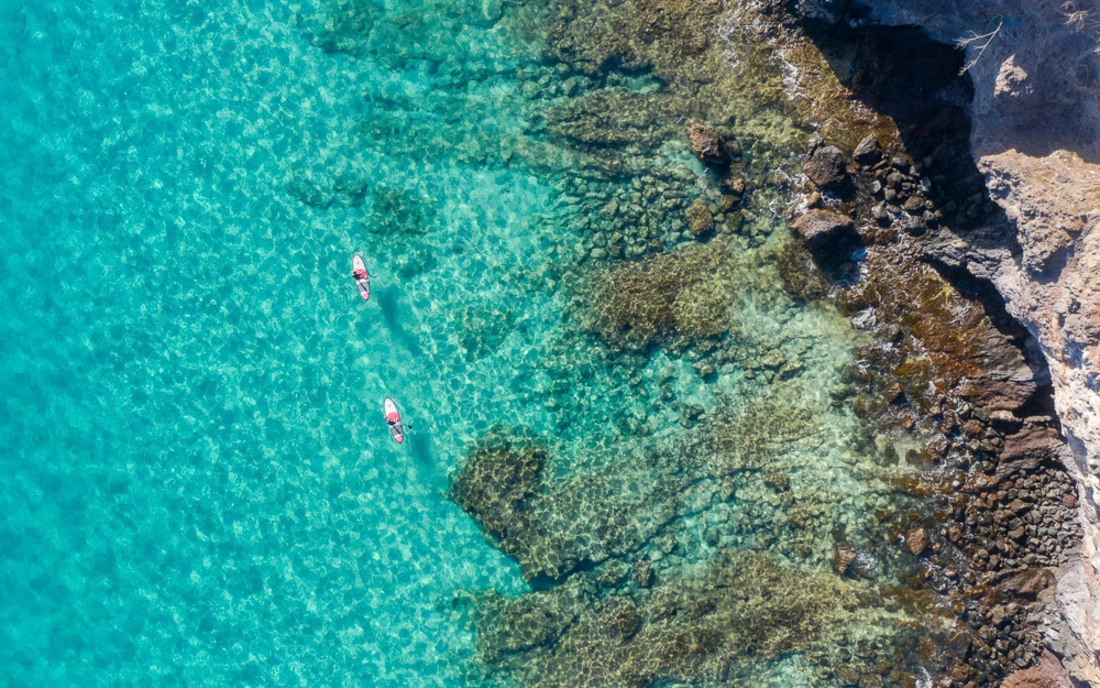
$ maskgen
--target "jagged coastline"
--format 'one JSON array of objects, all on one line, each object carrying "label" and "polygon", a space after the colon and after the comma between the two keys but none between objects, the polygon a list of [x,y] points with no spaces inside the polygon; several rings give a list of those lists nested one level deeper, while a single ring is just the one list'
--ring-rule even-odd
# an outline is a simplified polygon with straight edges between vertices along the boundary
[{"label": "jagged coastline", "polygon": [[858,4],[842,0],[804,0],[797,9],[803,20],[850,28],[873,26],[917,27],[937,41],[965,48],[964,66],[972,83],[970,147],[973,159],[984,178],[988,197],[1003,209],[1003,216],[965,228],[943,226],[931,234],[922,250],[945,269],[963,271],[996,287],[1006,308],[1034,337],[1049,367],[1056,408],[1067,447],[1058,454],[1078,483],[1078,511],[1086,535],[1072,562],[1057,569],[1054,599],[1060,618],[1042,620],[1047,646],[1060,656],[1074,679],[1095,685],[1100,681],[1096,652],[1100,646],[1100,557],[1097,553],[1100,532],[1096,490],[1100,483],[1100,204],[1100,87],[1096,77],[1100,65],[1094,29],[1100,19],[1100,7],[1096,2],[1051,0],[1022,2],[1011,0],[983,3],[917,0],[871,0]]}]

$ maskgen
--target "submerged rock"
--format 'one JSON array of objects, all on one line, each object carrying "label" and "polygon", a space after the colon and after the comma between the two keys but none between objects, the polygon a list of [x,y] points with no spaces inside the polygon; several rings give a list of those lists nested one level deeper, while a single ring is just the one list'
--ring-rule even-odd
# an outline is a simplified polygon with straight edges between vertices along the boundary
[{"label": "submerged rock", "polygon": [[812,248],[819,247],[828,241],[852,233],[854,229],[854,222],[850,217],[828,210],[816,209],[808,212],[791,223],[791,227],[796,231],[806,244]]},{"label": "submerged rock", "polygon": [[687,220],[689,229],[694,236],[698,237],[706,233],[714,227],[714,216],[703,199],[698,199],[684,211],[685,220]]},{"label": "submerged rock", "polygon": [[[571,582],[552,591],[505,599],[493,594],[482,602],[478,644],[483,657],[522,685],[537,685],[544,688],[588,686],[639,686],[677,684],[724,684],[753,663],[813,649],[840,634],[854,619],[859,596],[855,585],[832,576],[810,574],[780,565],[771,557],[757,553],[727,553],[708,565],[700,575],[678,577],[637,596],[614,595],[604,599],[584,590],[583,582]],[[547,619],[543,628],[537,625],[540,618]]]}]

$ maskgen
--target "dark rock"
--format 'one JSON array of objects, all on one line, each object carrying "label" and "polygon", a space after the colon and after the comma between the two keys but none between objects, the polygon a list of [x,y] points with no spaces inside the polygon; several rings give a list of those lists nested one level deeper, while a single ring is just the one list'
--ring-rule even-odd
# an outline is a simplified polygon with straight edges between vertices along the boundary
[{"label": "dark rock", "polygon": [[900,384],[894,383],[887,388],[885,396],[888,404],[898,406],[902,405],[907,401],[903,390]]},{"label": "dark rock", "polygon": [[878,140],[874,134],[868,134],[857,146],[853,155],[854,160],[862,165],[873,165],[882,159],[883,152]]},{"label": "dark rock", "polygon": [[816,149],[805,164],[803,170],[807,177],[821,188],[834,189],[841,187],[847,180],[847,173],[843,153],[834,146],[827,146]]},{"label": "dark rock", "polygon": [[651,586],[653,582],[653,575],[652,566],[648,560],[639,560],[634,565],[632,569],[631,576],[632,580],[637,587],[642,588],[647,588]]},{"label": "dark rock", "polygon": [[728,167],[731,162],[730,154],[725,142],[719,133],[712,127],[699,123],[693,122],[686,127],[693,153],[703,163],[711,167],[723,169]]},{"label": "dark rock", "polygon": [[623,639],[629,639],[638,631],[642,624],[642,619],[636,603],[628,597],[612,597],[605,609],[604,621],[606,629],[615,635]]},{"label": "dark rock", "polygon": [[798,233],[808,246],[815,247],[822,245],[827,241],[851,233],[854,229],[854,222],[850,217],[828,210],[811,210],[791,223],[791,227]]}]

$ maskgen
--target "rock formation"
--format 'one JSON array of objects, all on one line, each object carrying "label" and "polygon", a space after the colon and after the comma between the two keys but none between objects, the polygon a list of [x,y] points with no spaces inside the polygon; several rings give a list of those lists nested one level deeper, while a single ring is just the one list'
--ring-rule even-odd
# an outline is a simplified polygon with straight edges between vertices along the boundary
[{"label": "rock formation", "polygon": [[[1088,657],[1089,653],[1073,653],[1074,645],[1100,649],[1100,554],[1100,510],[1097,505],[1100,482],[1100,84],[1094,76],[1100,71],[1095,28],[1100,22],[1100,6],[1092,0],[994,0],[979,3],[954,0],[868,0],[869,12],[854,12],[850,2],[835,0],[803,0],[803,15],[832,22],[919,26],[938,41],[966,48],[965,68],[973,81],[971,152],[985,178],[988,194],[1005,212],[1011,224],[1009,232],[993,227],[947,240],[959,266],[997,286],[1009,311],[1035,336],[1050,367],[1062,429],[1073,454],[1064,458],[1079,482],[1081,513],[1090,534],[1085,539],[1085,562],[1060,573],[1056,597],[1070,626],[1056,641],[1071,657]],[[1094,662],[1070,667],[1079,679],[1100,685],[1100,670]]]},{"label": "rock formation", "polygon": [[812,248],[820,246],[831,239],[837,238],[847,233],[851,233],[854,228],[854,223],[850,217],[832,211],[819,209],[810,211],[792,222],[791,226],[808,246]]}]

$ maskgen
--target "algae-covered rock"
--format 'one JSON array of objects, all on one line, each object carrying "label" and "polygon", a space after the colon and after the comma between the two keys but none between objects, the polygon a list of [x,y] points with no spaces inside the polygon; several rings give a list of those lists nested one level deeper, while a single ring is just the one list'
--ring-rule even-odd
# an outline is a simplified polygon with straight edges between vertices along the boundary
[{"label": "algae-covered rock", "polygon": [[371,210],[368,228],[372,233],[394,236],[426,233],[435,214],[429,200],[417,191],[383,186],[373,188],[371,195]]},{"label": "algae-covered rock", "polygon": [[491,439],[473,448],[463,468],[452,481],[451,494],[455,502],[466,511],[475,515],[482,528],[491,535],[506,541],[522,535],[530,527],[528,502],[542,490],[541,473],[546,457],[546,450],[527,441],[501,437],[499,440]]},{"label": "algae-covered rock", "polygon": [[697,199],[694,203],[685,210],[684,215],[688,223],[689,229],[694,236],[698,237],[711,230],[714,226],[714,216],[703,199]]},{"label": "algae-covered rock", "polygon": [[[588,686],[613,687],[677,683],[738,685],[739,676],[753,662],[809,651],[842,632],[855,615],[859,595],[856,586],[829,575],[811,574],[783,566],[769,556],[756,553],[727,553],[709,564],[702,572],[669,580],[638,596],[577,595],[575,585],[509,599],[491,595],[482,602],[478,647],[492,666],[523,685],[543,688]],[[525,619],[546,617],[546,630],[538,633],[526,628]]]},{"label": "algae-covered rock", "polygon": [[[707,337],[721,334],[729,329],[730,308],[736,297],[736,287],[727,280],[731,274],[727,244],[716,241],[706,245],[623,264],[612,270],[598,280],[593,308],[593,326],[608,342],[629,348],[643,349],[658,341],[674,339]],[[703,225],[706,217],[699,217],[699,227]]]},{"label": "algae-covered rock", "polygon": [[[550,452],[523,431],[493,430],[469,447],[464,464],[453,478],[450,493],[455,502],[478,522],[485,534],[506,554],[515,558],[526,580],[561,581],[580,568],[592,568],[613,557],[625,557],[649,545],[666,555],[676,548],[676,538],[667,528],[672,521],[720,497],[718,481],[745,472],[785,467],[777,455],[815,437],[812,410],[777,400],[762,399],[708,415],[688,439],[653,447],[598,470],[581,471],[567,478],[547,481],[544,474],[552,473]],[[636,586],[643,587],[653,582],[653,570],[649,562],[637,561],[631,575]]]}]

